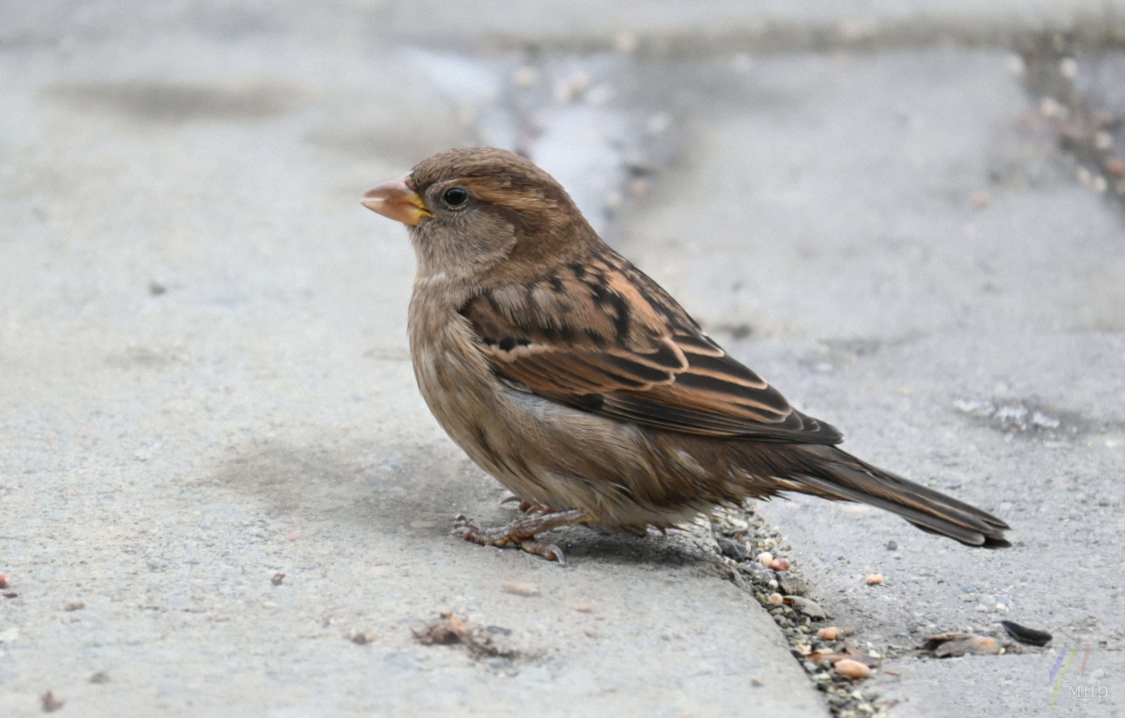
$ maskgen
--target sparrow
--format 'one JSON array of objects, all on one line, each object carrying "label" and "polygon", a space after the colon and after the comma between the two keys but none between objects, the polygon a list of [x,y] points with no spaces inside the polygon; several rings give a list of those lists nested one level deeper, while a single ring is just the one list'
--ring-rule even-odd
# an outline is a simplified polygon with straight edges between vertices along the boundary
[{"label": "sparrow", "polygon": [[836,501],[862,502],[893,512],[919,528],[975,547],[1006,548],[1003,519],[865,462],[837,448],[843,437],[837,429],[794,408],[777,389],[724,351],[662,287],[602,241],[558,182],[528,159],[498,148],[464,148],[445,151],[423,160],[406,175],[380,183],[362,197],[363,206],[407,225],[418,263],[407,321],[414,372],[423,399],[446,432],[477,464],[511,491],[526,511],[508,525],[490,529],[462,516],[455,531],[471,542],[496,546],[511,544],[562,563],[563,552],[538,534],[569,524],[638,532],[669,528],[720,507],[797,491]]}]

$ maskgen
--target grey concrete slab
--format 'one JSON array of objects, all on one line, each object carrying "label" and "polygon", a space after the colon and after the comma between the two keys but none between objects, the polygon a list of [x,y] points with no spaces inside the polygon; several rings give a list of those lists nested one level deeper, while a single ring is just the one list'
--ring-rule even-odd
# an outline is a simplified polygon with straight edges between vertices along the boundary
[{"label": "grey concrete slab", "polygon": [[[1015,548],[993,552],[974,551],[922,533],[884,512],[801,497],[761,507],[788,537],[822,605],[879,651],[911,649],[930,634],[954,630],[996,631],[1001,618],[1053,632],[1051,647],[1015,656],[965,658],[939,664],[904,658],[888,665],[901,675],[881,677],[896,715],[1048,715],[1047,675],[1063,644],[1092,650],[1082,683],[1093,679],[1113,696],[1112,706],[1061,694],[1057,710],[1086,715],[1117,715],[1120,710],[1125,613],[1120,586],[1125,418],[1121,398],[1125,393],[1125,231],[1117,204],[1076,181],[1076,169],[1038,129],[1034,108],[1011,75],[1012,59],[1001,53],[934,51],[851,57],[761,57],[733,83],[742,102],[715,105],[695,119],[695,142],[684,149],[684,172],[631,213],[633,233],[623,247],[742,357],[807,411],[845,430],[846,450],[997,513],[1012,523]],[[886,580],[868,587],[865,576],[879,571]]]},{"label": "grey concrete slab", "polygon": [[[573,565],[564,569],[522,553],[477,547],[449,536],[452,515],[463,512],[501,523],[501,490],[444,437],[416,394],[406,346],[405,315],[414,264],[405,232],[358,206],[361,191],[433,151],[473,139],[428,65],[385,47],[357,51],[288,37],[226,40],[188,35],[80,42],[62,48],[16,44],[0,54],[0,199],[5,219],[0,230],[0,564],[13,597],[0,599],[0,715],[39,716],[45,691],[64,702],[62,716],[730,715],[824,716],[826,707],[792,659],[778,630],[757,603],[718,573],[708,536],[602,538],[583,528],[566,533]],[[475,660],[459,647],[418,645],[411,632],[450,609],[518,656]]]}]

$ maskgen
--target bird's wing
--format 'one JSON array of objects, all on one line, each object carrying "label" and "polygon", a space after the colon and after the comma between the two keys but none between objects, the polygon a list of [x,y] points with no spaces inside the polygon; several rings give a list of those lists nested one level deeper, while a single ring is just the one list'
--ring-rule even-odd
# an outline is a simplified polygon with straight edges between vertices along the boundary
[{"label": "bird's wing", "polygon": [[840,443],[842,436],[836,428],[796,411],[774,387],[723,351],[663,289],[620,256],[612,253],[567,266],[533,282],[494,289],[470,300],[461,311],[481,341],[480,348],[499,377],[515,387],[582,410],[654,428],[701,435],[739,437],[770,441],[824,444]]}]

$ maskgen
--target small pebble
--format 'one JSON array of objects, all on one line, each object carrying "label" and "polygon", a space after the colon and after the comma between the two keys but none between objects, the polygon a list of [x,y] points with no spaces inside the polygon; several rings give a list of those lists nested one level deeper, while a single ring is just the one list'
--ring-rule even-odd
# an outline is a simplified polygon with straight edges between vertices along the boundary
[{"label": "small pebble", "polygon": [[501,588],[508,593],[527,597],[539,595],[539,587],[533,584],[521,583],[505,583]]},{"label": "small pebble", "polygon": [[531,85],[536,81],[538,74],[533,67],[524,66],[517,69],[513,74],[512,79],[517,85],[525,87]]},{"label": "small pebble", "polygon": [[860,662],[849,659],[844,659],[837,662],[834,666],[837,673],[848,678],[855,679],[867,678],[870,674],[870,668]]},{"label": "small pebble", "polygon": [[774,559],[770,565],[775,571],[781,572],[788,571],[791,567],[790,561],[786,558],[783,557]]},{"label": "small pebble", "polygon": [[770,604],[777,605],[783,605],[784,599],[781,594],[777,593],[773,593],[768,596],[767,600]]},{"label": "small pebble", "polygon": [[956,657],[967,655],[996,655],[1004,652],[1005,646],[995,639],[970,633],[955,632],[929,637],[922,647],[923,650],[929,651],[937,658]]},{"label": "small pebble", "polygon": [[783,593],[790,594],[804,594],[806,591],[806,586],[804,580],[798,576],[790,572],[781,572],[778,577],[779,584]]},{"label": "small pebble", "polygon": [[818,638],[824,640],[836,640],[839,634],[839,628],[834,626],[830,627],[826,627],[818,630],[817,635]]},{"label": "small pebble", "polygon": [[1052,119],[1064,119],[1069,114],[1065,107],[1059,103],[1056,99],[1049,97],[1043,97],[1040,103],[1040,112],[1044,117]]},{"label": "small pebble", "polygon": [[1007,60],[1007,64],[1008,70],[1013,76],[1018,77],[1022,76],[1026,70],[1025,64],[1022,58],[1017,55],[1010,55]]},{"label": "small pebble", "polygon": [[882,574],[877,573],[868,576],[866,580],[867,585],[877,585],[883,583],[883,578]]},{"label": "small pebble", "polygon": [[9,583],[6,576],[0,572],[0,589],[5,589],[9,587]]},{"label": "small pebble", "polygon": [[772,554],[768,552],[761,552],[757,557],[757,561],[767,568],[771,567],[773,562],[774,558]]},{"label": "small pebble", "polygon": [[818,604],[811,600],[803,597],[790,595],[783,598],[784,602],[792,606],[795,611],[814,619],[825,619],[826,615],[824,611]]},{"label": "small pebble", "polygon": [[613,39],[614,49],[618,52],[624,54],[630,54],[636,51],[639,45],[639,41],[636,35],[632,33],[623,31],[614,35]]},{"label": "small pebble", "polygon": [[1058,68],[1060,75],[1067,79],[1074,79],[1077,73],[1078,67],[1078,62],[1073,58],[1067,57],[1060,60]]},{"label": "small pebble", "polygon": [[887,550],[891,551],[895,551],[898,547],[896,541],[890,540],[886,545]]},{"label": "small pebble", "polygon": [[55,696],[54,696],[52,691],[49,690],[40,696],[41,705],[43,712],[53,712],[58,710],[64,706],[66,701]]}]

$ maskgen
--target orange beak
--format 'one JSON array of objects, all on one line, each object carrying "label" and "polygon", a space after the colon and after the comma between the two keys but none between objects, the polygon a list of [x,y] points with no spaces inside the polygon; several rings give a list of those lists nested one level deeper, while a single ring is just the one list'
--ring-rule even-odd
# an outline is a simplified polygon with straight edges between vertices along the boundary
[{"label": "orange beak", "polygon": [[366,192],[361,203],[369,209],[391,219],[413,226],[418,225],[422,220],[433,216],[422,199],[409,184],[409,174],[380,183]]}]

